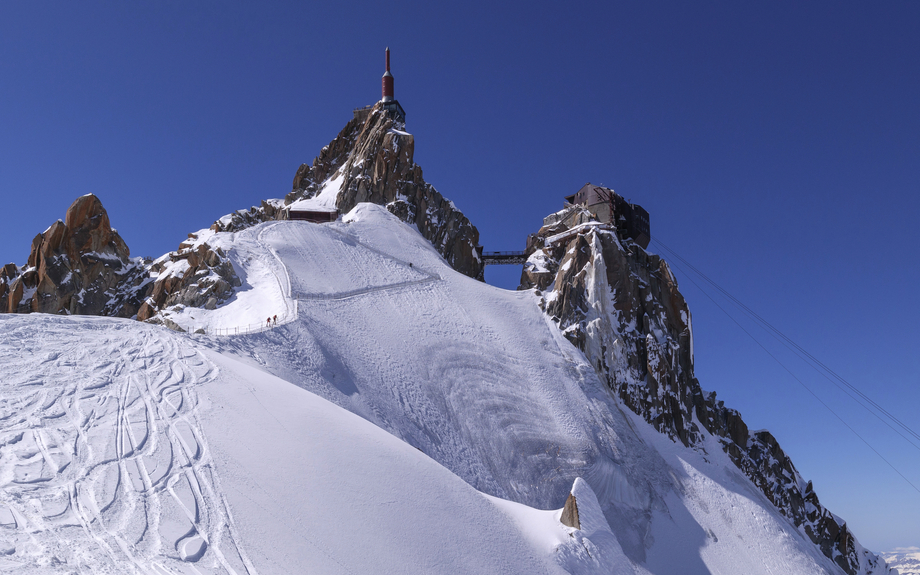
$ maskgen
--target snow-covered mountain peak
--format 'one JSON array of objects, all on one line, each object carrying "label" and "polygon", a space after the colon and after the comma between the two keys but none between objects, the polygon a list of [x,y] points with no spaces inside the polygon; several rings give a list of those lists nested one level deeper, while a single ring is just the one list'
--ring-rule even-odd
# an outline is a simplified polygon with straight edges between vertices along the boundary
[{"label": "snow-covered mountain peak", "polygon": [[[189,239],[187,249],[224,253],[241,281],[231,298],[213,308],[171,309],[167,317],[187,333],[115,318],[68,318],[40,315],[0,317],[8,337],[1,344],[6,370],[0,404],[0,476],[5,480],[0,508],[1,565],[11,573],[54,573],[61,570],[154,573],[289,573],[305,568],[330,573],[428,573],[444,568],[460,573],[776,573],[805,574],[842,572],[723,452],[720,438],[701,427],[693,449],[676,442],[631,411],[540,306],[535,291],[510,292],[484,284],[454,270],[421,232],[378,204],[361,203],[334,224],[270,220],[233,232],[208,231]],[[579,530],[561,524],[561,508],[571,492],[578,505]]]},{"label": "snow-covered mountain peak", "polygon": [[319,197],[335,195],[335,206],[343,215],[360,203],[368,202],[383,205],[403,221],[415,225],[423,236],[430,241],[455,270],[475,278],[482,276],[482,265],[477,251],[479,235],[476,229],[455,205],[424,180],[421,167],[414,162],[414,137],[406,131],[404,124],[380,103],[370,109],[357,112],[335,140],[323,149],[312,165],[303,164],[294,176],[293,191],[284,199],[287,205],[307,199],[315,201]]},{"label": "snow-covered mountain peak", "polygon": [[[73,245],[96,247],[79,253],[130,294],[139,319],[171,328],[127,320],[43,315],[0,317],[5,378],[0,387],[0,569],[15,573],[100,572],[135,573],[366,573],[467,573],[806,574],[887,574],[886,563],[860,546],[843,520],[826,510],[769,431],[750,431],[739,414],[703,390],[694,376],[692,317],[666,261],[636,245],[618,224],[598,222],[590,210],[570,205],[530,238],[520,292],[502,290],[482,283],[477,228],[426,181],[413,158],[415,141],[401,120],[380,105],[360,110],[313,162],[298,169],[291,194],[221,218],[157,260],[126,266],[127,250],[90,198],[77,200],[96,234],[59,222],[35,239],[28,271],[13,265],[0,270],[0,299],[53,262],[76,263]],[[333,219],[323,224],[306,221],[318,212]],[[128,310],[116,296],[108,309]],[[30,301],[43,289],[33,280]]]},{"label": "snow-covered mountain peak", "polygon": [[[320,214],[327,220],[348,213],[357,205],[370,202],[383,206],[401,220],[415,226],[452,268],[471,277],[482,279],[483,267],[478,247],[479,232],[455,205],[424,180],[421,167],[414,162],[414,137],[406,131],[403,122],[379,103],[372,107],[358,110],[335,139],[323,148],[312,164],[302,164],[295,174],[292,191],[282,199],[264,200],[257,206],[227,214],[213,223],[210,229],[215,232],[238,232],[265,222],[295,219],[304,214]],[[183,242],[178,249],[157,261],[151,271],[157,282],[138,313],[138,319],[162,322],[172,327],[178,327],[168,317],[186,308],[214,307],[230,298],[237,283],[235,271],[229,268],[225,255],[209,244]],[[202,230],[193,235],[198,238],[208,235]]]}]

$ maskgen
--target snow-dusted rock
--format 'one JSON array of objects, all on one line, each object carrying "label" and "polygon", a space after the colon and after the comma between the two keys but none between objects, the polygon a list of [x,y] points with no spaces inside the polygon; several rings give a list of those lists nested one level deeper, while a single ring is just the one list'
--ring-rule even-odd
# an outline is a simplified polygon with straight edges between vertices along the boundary
[{"label": "snow-dusted rock", "polygon": [[635,574],[645,570],[637,569],[628,559],[610,528],[595,494],[588,483],[580,477],[575,480],[569,497],[575,504],[579,525],[567,529],[570,538],[556,547],[554,555],[556,560],[567,572],[581,574],[607,574],[611,573],[627,575]]},{"label": "snow-dusted rock", "polygon": [[884,562],[860,546],[843,521],[821,506],[810,482],[805,481],[769,431],[750,432],[738,412],[724,406],[714,393],[704,394],[694,374],[692,324],[690,311],[665,260],[642,249],[617,230],[586,224],[587,212],[578,206],[571,206],[548,217],[540,231],[528,243],[533,247],[522,276],[521,289],[542,288],[540,305],[569,341],[582,350],[600,378],[621,398],[625,405],[661,432],[693,449],[705,443],[707,434],[714,436],[735,465],[751,480],[756,487],[818,546],[824,554],[848,573],[885,573]]},{"label": "snow-dusted rock", "polygon": [[[228,256],[220,247],[214,248],[197,234],[189,234],[189,239],[181,244],[177,251],[168,253],[152,263],[151,270],[156,278],[151,294],[143,304],[138,313],[138,319],[143,321],[154,319],[157,313],[166,308],[178,306],[211,309],[224,302],[233,294],[233,288],[241,286],[241,282]],[[167,325],[175,329],[181,328],[164,320]],[[210,231],[204,230],[199,235]]]},{"label": "snow-dusted rock", "polygon": [[254,206],[248,209],[238,210],[230,214],[225,215],[212,224],[211,230],[219,232],[231,232],[238,231],[262,222],[280,219],[283,205],[282,200],[278,199],[270,199],[266,200],[262,200],[259,206]]}]

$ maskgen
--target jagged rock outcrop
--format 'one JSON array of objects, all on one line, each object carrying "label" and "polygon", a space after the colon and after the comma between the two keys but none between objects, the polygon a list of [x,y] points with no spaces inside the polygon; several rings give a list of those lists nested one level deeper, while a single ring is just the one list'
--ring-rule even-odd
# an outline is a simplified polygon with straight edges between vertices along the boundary
[{"label": "jagged rock outcrop", "polygon": [[336,201],[336,206],[340,213],[346,212],[362,201],[385,205],[389,211],[405,222],[416,225],[423,236],[429,240],[454,269],[471,277],[481,279],[483,267],[477,248],[479,239],[478,231],[454,204],[423,179],[421,167],[414,163],[414,138],[401,123],[378,104],[372,108],[356,114],[335,139],[323,149],[312,165],[302,164],[295,175],[292,192],[285,197],[285,204],[314,197],[329,178],[337,174],[343,179]]},{"label": "jagged rock outcrop", "polygon": [[847,573],[887,573],[885,563],[859,545],[845,524],[821,505],[810,482],[805,482],[773,436],[765,431],[751,433],[737,411],[724,406],[714,393],[704,394],[694,374],[691,314],[666,261],[617,234],[613,227],[593,222],[591,214],[579,206],[569,206],[544,220],[544,226],[528,239],[528,259],[522,274],[521,289],[535,288],[541,297],[540,305],[575,346],[582,350],[603,381],[634,411],[658,430],[689,447],[700,447],[704,431],[716,436],[737,467],[830,558]]},{"label": "jagged rock outcrop", "polygon": [[214,248],[206,241],[200,240],[196,234],[189,234],[189,238],[179,246],[179,250],[163,255],[152,263],[151,272],[156,278],[150,294],[146,299],[137,314],[139,320],[144,321],[155,319],[157,313],[163,309],[176,306],[195,307],[213,309],[233,295],[233,288],[241,286],[241,282],[227,254],[219,247]]},{"label": "jagged rock outcrop", "polygon": [[349,121],[332,142],[323,148],[311,164],[302,164],[295,173],[292,190],[284,199],[287,206],[296,200],[314,197],[323,183],[348,161],[354,150],[357,139],[369,116],[366,112],[354,114],[353,119]]},{"label": "jagged rock outcrop", "polygon": [[0,311],[16,313],[36,312],[131,317],[135,315],[152,284],[143,261],[139,258],[131,259],[128,247],[111,225],[106,211],[97,197],[91,194],[78,198],[67,211],[64,221],[59,220],[33,239],[30,253],[26,266],[20,267],[10,263],[0,271]]},{"label": "jagged rock outcrop", "polygon": [[235,232],[258,224],[267,221],[279,220],[282,214],[283,202],[278,199],[270,199],[268,200],[262,200],[259,206],[254,206],[248,209],[238,210],[222,217],[213,224],[209,229],[219,232]]}]

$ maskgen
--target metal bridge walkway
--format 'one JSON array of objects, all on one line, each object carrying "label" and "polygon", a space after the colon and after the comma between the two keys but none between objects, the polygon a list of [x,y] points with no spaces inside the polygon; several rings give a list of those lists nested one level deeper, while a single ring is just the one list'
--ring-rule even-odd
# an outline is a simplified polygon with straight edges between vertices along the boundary
[{"label": "metal bridge walkway", "polygon": [[527,259],[525,256],[523,251],[502,251],[498,252],[483,252],[482,257],[483,265],[523,265]]}]

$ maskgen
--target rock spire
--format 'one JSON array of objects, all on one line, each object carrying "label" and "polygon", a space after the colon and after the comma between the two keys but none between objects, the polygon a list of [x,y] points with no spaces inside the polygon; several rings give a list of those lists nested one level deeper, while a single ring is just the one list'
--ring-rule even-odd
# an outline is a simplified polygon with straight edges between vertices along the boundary
[{"label": "rock spire", "polygon": [[539,305],[574,345],[582,350],[602,381],[631,409],[659,431],[688,447],[702,450],[706,433],[715,438],[736,466],[787,517],[808,536],[823,553],[849,574],[887,572],[883,561],[860,546],[844,522],[821,505],[810,481],[805,481],[769,431],[750,431],[738,411],[726,407],[713,393],[704,393],[694,374],[692,316],[667,263],[657,255],[651,254],[618,230],[583,225],[596,217],[582,205],[572,205],[544,219],[543,228],[529,237],[520,289],[535,288],[541,299]]},{"label": "rock spire", "polygon": [[0,312],[24,313],[37,312],[57,314],[102,315],[121,317],[131,317],[135,315],[152,284],[141,258],[131,259],[128,247],[116,231],[111,227],[108,215],[101,202],[95,195],[89,194],[77,199],[68,209],[64,221],[59,220],[33,239],[27,264],[21,268],[11,263],[0,270]]},{"label": "rock spire", "polygon": [[371,108],[356,111],[354,118],[311,164],[304,164],[296,171],[292,192],[285,197],[285,204],[289,205],[295,201],[315,197],[327,181],[341,181],[335,205],[340,213],[346,213],[361,202],[379,203],[408,224],[415,224],[424,237],[429,240],[455,270],[475,278],[481,278],[483,267],[478,251],[479,232],[457,207],[423,179],[421,167],[413,162],[415,136],[406,132],[404,121],[392,112],[388,103],[379,102]]}]

